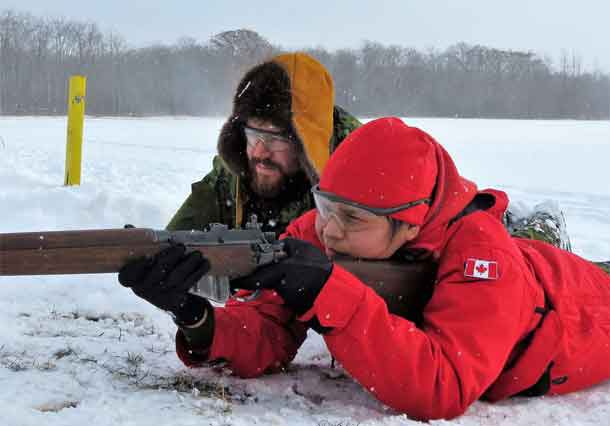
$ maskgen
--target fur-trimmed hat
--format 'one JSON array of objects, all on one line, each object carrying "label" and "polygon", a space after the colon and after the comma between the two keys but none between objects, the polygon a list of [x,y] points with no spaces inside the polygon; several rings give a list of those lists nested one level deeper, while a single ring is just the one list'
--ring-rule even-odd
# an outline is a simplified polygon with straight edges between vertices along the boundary
[{"label": "fur-trimmed hat", "polygon": [[276,56],[272,60],[256,66],[247,72],[238,85],[234,97],[232,114],[223,126],[218,142],[218,150],[219,154],[231,172],[241,177],[247,169],[246,142],[243,132],[243,126],[249,118],[256,118],[271,122],[296,136],[299,143],[299,159],[302,167],[312,183],[317,182],[320,173],[330,154],[329,146],[333,128],[334,89],[331,76],[323,65],[310,56],[303,53],[294,53]]}]

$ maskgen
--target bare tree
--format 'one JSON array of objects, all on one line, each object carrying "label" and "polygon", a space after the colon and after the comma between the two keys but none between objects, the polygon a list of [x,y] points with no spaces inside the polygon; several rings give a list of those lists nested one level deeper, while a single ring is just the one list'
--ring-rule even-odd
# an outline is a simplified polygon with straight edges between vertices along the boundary
[{"label": "bare tree", "polygon": [[[67,83],[70,74],[80,73],[88,76],[88,112],[95,114],[196,114],[201,115],[226,114],[231,107],[232,94],[238,81],[247,69],[281,50],[252,30],[242,29],[222,32],[203,42],[185,37],[174,44],[131,48],[123,37],[114,33],[104,33],[94,22],[81,22],[65,19],[43,19],[9,10],[0,12],[0,114],[65,114]],[[610,77],[607,73],[584,71],[580,55],[564,51],[555,69],[549,59],[528,51],[516,51],[459,43],[442,51],[431,49],[425,51],[399,46],[386,46],[368,40],[358,49],[342,49],[332,52],[320,47],[305,49],[329,69],[335,80],[336,102],[357,115],[412,115],[466,117],[567,118],[610,119]]]}]

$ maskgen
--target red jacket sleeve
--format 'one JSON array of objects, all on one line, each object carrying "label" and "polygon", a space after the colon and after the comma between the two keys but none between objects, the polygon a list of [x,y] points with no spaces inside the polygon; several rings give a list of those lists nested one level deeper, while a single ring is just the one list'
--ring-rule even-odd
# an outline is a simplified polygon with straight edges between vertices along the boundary
[{"label": "red jacket sleeve", "polygon": [[[276,292],[264,290],[254,300],[244,301],[234,297],[228,301],[225,307],[214,308],[214,317],[215,321],[213,342],[208,352],[203,355],[190,349],[186,340],[179,329],[176,338],[176,347],[179,358],[188,366],[199,366],[216,361],[226,361],[234,373],[243,378],[260,376],[265,373],[279,370],[292,360],[306,336],[306,328],[303,323],[296,320],[294,314],[284,306],[283,301]],[[244,296],[251,294],[244,291],[237,295]]]},{"label": "red jacket sleeve", "polygon": [[[213,342],[209,351],[198,353],[190,348],[183,334],[179,330],[176,336],[176,349],[179,357],[187,366],[200,366],[207,363],[221,360],[226,361],[233,372],[241,377],[255,377],[267,372],[278,370],[291,361],[306,337],[307,329],[304,323],[297,320],[293,312],[285,307],[282,298],[273,291],[263,290],[255,299],[246,301],[235,298],[230,299],[224,307],[214,308],[215,321]],[[284,236],[290,236],[310,240],[315,234],[313,226],[316,211],[312,211],[293,221]],[[251,293],[243,292],[239,296],[246,296]]]},{"label": "red jacket sleeve", "polygon": [[[389,313],[384,301],[355,277],[336,265],[330,278],[315,302],[313,310],[322,325],[335,329],[325,336],[326,344],[333,355],[356,380],[384,403],[413,417],[421,419],[450,418],[462,414],[473,401],[477,400],[501,373],[515,345],[536,323],[534,312],[535,299],[531,281],[526,280],[518,262],[514,261],[510,246],[506,249],[490,248],[488,244],[471,242],[466,246],[459,243],[447,248],[440,262],[438,280],[433,297],[425,309],[423,326],[419,328],[412,322]],[[494,260],[500,267],[500,276],[494,280],[484,280],[465,277],[464,265],[467,258]],[[465,235],[472,235],[473,229],[466,228],[455,233],[458,240]],[[487,215],[489,227],[501,226],[498,221]]]}]

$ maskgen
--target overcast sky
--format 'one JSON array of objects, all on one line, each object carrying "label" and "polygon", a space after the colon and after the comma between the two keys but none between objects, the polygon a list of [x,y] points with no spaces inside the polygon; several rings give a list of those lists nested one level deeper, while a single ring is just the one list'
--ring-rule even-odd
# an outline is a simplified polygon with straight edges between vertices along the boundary
[{"label": "overcast sky", "polygon": [[530,50],[553,59],[555,63],[563,50],[580,55],[584,67],[610,72],[610,1],[606,0],[400,0],[307,0],[303,1],[235,0],[91,0],[86,2],[69,0],[0,0],[0,8],[33,13],[38,16],[64,17],[97,22],[104,31],[115,31],[123,35],[133,47],[159,42],[172,43],[184,35],[204,42],[218,32],[242,28],[254,30],[274,44],[287,48],[322,46],[331,49],[346,47],[359,47],[364,40],[420,48],[433,47],[443,49],[460,41],[500,48]]}]

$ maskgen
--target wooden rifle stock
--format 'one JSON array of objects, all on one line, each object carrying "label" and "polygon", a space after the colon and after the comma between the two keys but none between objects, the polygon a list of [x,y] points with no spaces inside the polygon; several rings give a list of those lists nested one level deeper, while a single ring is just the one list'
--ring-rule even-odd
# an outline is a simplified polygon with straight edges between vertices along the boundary
[{"label": "wooden rifle stock", "polygon": [[109,273],[118,272],[128,261],[147,256],[151,256],[175,242],[182,242],[190,248],[196,248],[210,260],[211,268],[210,274],[231,277],[246,274],[257,266],[253,259],[252,249],[249,244],[222,244],[217,241],[201,241],[200,246],[192,242],[206,231],[181,231],[171,232],[142,228],[129,229],[109,229],[0,234],[0,275],[37,275]]},{"label": "wooden rifle stock", "polygon": [[[215,286],[223,284],[228,286],[228,279],[250,274],[258,267],[275,261],[284,256],[281,241],[277,241],[273,235],[256,229],[230,230],[222,225],[215,225],[208,231],[161,231],[143,228],[59,231],[0,234],[0,276],[30,275],[114,273],[119,271],[121,267],[131,260],[146,256],[151,256],[173,243],[182,243],[190,250],[198,250],[211,262],[209,276],[226,278],[210,282]],[[341,257],[334,261],[356,276],[384,299],[390,312],[410,319],[415,312],[421,312],[431,295],[436,269],[434,264],[427,262],[366,261]],[[228,292],[211,292],[224,295],[220,298],[227,298]]]}]

